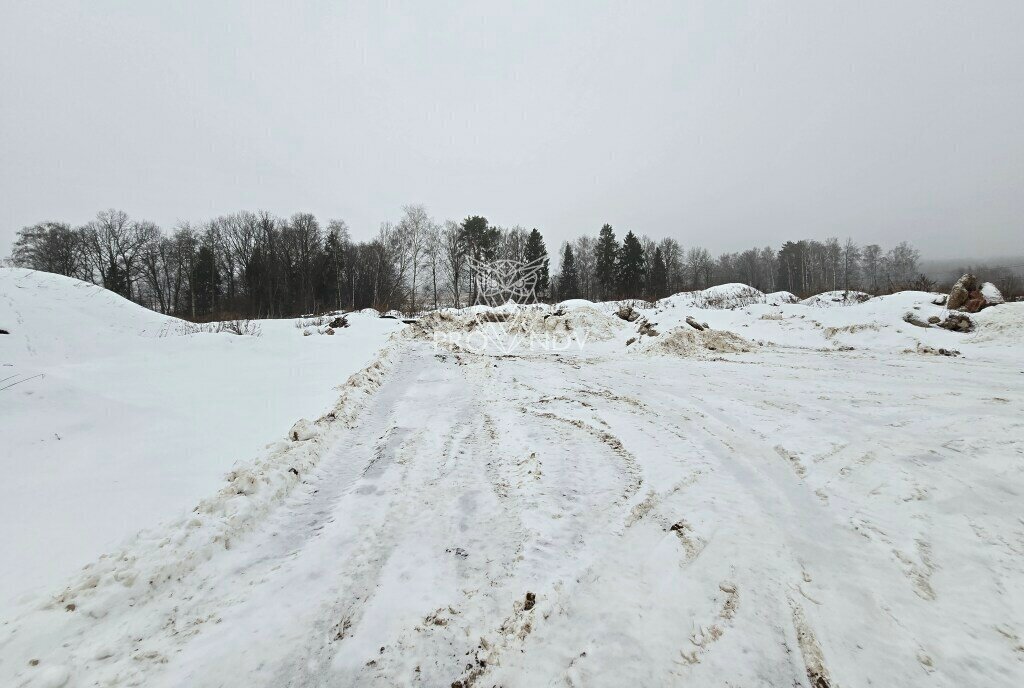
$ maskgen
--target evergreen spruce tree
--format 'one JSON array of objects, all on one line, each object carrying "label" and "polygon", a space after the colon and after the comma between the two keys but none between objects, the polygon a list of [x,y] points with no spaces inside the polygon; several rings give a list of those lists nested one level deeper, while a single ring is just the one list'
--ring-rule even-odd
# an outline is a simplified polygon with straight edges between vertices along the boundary
[{"label": "evergreen spruce tree", "polygon": [[[481,216],[466,217],[460,228],[459,235],[460,242],[464,248],[465,255],[478,263],[494,260],[497,254],[501,233],[499,228],[489,226],[487,219]],[[478,296],[478,287],[477,278],[471,266],[470,277],[471,299],[474,303]]]},{"label": "evergreen spruce tree", "polygon": [[617,267],[620,292],[623,298],[638,298],[642,296],[643,292],[645,273],[645,265],[643,248],[638,238],[630,230],[625,237],[622,246],[619,251]]},{"label": "evergreen spruce tree", "polygon": [[560,300],[566,300],[580,298],[579,276],[572,247],[568,242],[563,249],[558,286]]},{"label": "evergreen spruce tree", "polygon": [[538,299],[546,296],[549,289],[549,262],[548,255],[544,241],[540,232],[535,227],[528,236],[524,252],[526,262],[530,265],[539,264],[539,268],[537,272],[537,280],[535,288]]},{"label": "evergreen spruce tree", "polygon": [[612,225],[606,224],[600,230],[595,250],[595,270],[594,274],[599,290],[599,297],[603,300],[610,300],[616,296],[618,289],[617,267],[618,246]]},{"label": "evergreen spruce tree", "polygon": [[661,248],[657,247],[654,252],[648,283],[647,295],[649,300],[656,300],[664,297],[668,295],[668,272]]},{"label": "evergreen spruce tree", "polygon": [[209,246],[203,245],[198,252],[193,276],[196,299],[196,309],[199,314],[207,315],[213,312],[216,306],[217,297],[221,282],[221,277],[218,269],[214,252]]},{"label": "evergreen spruce tree", "polygon": [[323,266],[320,272],[321,282],[318,286],[318,291],[321,295],[322,302],[331,304],[334,309],[340,310],[342,306],[342,296],[344,261],[344,237],[337,228],[333,228],[329,231],[324,243],[323,260]]}]

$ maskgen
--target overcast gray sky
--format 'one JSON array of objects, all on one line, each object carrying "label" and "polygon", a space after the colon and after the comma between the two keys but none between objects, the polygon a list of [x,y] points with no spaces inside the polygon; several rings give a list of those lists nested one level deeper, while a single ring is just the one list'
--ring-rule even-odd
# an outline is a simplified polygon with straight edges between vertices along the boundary
[{"label": "overcast gray sky", "polygon": [[356,237],[367,237],[408,203],[423,203],[438,220],[482,213],[497,224],[539,227],[552,245],[610,222],[620,229],[704,245],[714,252],[834,235],[887,245],[908,238],[928,257],[1021,253],[1024,217],[1024,1],[806,2],[373,2],[59,2],[0,0],[0,255],[6,255],[17,228],[48,218],[83,224],[102,208],[115,207],[166,226],[243,209],[265,209],[284,216],[300,210],[347,220]]}]

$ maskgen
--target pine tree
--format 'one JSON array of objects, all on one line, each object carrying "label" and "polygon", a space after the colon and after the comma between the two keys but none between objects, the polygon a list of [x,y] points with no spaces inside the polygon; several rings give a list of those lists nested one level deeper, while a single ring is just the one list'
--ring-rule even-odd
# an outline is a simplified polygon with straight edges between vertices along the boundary
[{"label": "pine tree", "polygon": [[648,283],[648,298],[653,301],[668,295],[668,273],[662,250],[659,246],[654,252]]},{"label": "pine tree", "polygon": [[625,298],[638,298],[642,295],[645,275],[645,265],[643,248],[638,238],[630,230],[625,237],[621,248],[619,252],[617,265],[620,293]]},{"label": "pine tree", "polygon": [[617,266],[618,245],[612,226],[606,223],[600,230],[595,250],[595,277],[599,290],[601,299],[608,300],[614,297],[618,291]]},{"label": "pine tree", "polygon": [[526,264],[530,265],[539,264],[535,288],[537,296],[541,297],[547,294],[549,287],[549,262],[548,255],[544,241],[539,231],[535,227],[528,236],[524,252]]},{"label": "pine tree", "polygon": [[342,295],[344,264],[344,243],[346,238],[341,232],[341,227],[332,227],[329,231],[324,244],[323,267],[321,274],[321,281],[320,290],[323,295],[323,302],[332,304],[333,308],[341,311],[342,305]]},{"label": "pine tree", "polygon": [[[487,219],[481,216],[472,216],[466,218],[461,225],[459,237],[465,249],[465,255],[478,263],[495,260],[502,231],[498,227],[489,227]],[[477,278],[471,267],[470,285],[471,289],[471,298],[475,303],[478,293]]]},{"label": "pine tree", "polygon": [[559,300],[566,300],[579,298],[579,277],[574,255],[571,244],[566,244],[563,250],[558,286],[559,290]]}]

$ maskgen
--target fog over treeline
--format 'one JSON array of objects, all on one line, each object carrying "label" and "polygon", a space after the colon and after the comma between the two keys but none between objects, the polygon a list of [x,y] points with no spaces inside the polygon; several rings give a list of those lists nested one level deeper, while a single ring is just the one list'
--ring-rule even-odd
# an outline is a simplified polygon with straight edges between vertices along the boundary
[{"label": "fog over treeline", "polygon": [[[549,251],[540,230],[492,225],[485,217],[473,215],[461,221],[438,221],[421,205],[408,205],[397,220],[383,222],[373,239],[354,242],[343,219],[321,220],[306,212],[282,218],[263,211],[242,211],[197,224],[184,222],[169,230],[114,209],[100,211],[93,220],[79,226],[49,220],[19,230],[10,261],[12,265],[61,274],[100,285],[154,310],[191,319],[279,317],[368,307],[412,313],[431,308],[469,305],[476,299],[472,262],[505,259],[540,265],[537,296],[546,302],[578,298],[594,300],[641,299],[652,301],[674,293],[742,281],[765,292],[788,291],[802,297],[830,290],[859,290],[877,294],[909,289],[945,288],[921,272],[919,251],[903,240],[888,246],[859,244],[855,239],[795,240],[715,256],[699,245],[687,245],[671,237],[657,239],[605,225]],[[1017,274],[1004,270],[986,276],[1011,297],[1021,290]]]}]

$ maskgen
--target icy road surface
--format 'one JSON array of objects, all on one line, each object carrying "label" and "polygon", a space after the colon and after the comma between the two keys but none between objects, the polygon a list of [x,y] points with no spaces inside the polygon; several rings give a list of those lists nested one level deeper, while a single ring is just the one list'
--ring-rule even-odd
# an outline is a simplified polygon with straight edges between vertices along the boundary
[{"label": "icy road surface", "polygon": [[9,625],[0,644],[2,685],[291,686],[948,686],[1018,686],[1024,684],[1024,538],[1022,483],[1024,374],[1009,364],[929,356],[881,356],[872,353],[766,350],[718,361],[640,356],[586,357],[570,352],[504,357],[435,351],[428,342],[407,341],[379,390],[284,502],[247,534],[175,579],[121,605],[47,609]]}]

